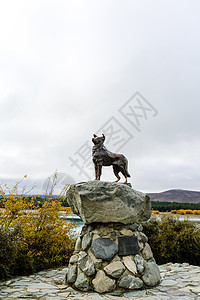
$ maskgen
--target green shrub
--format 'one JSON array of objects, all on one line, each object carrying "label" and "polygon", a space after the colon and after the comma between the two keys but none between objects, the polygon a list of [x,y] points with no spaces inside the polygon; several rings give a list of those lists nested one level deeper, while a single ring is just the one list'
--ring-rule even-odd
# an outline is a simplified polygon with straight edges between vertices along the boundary
[{"label": "green shrub", "polygon": [[0,227],[0,279],[3,279],[11,276],[12,274],[11,270],[13,265],[15,264],[16,258],[16,250],[17,252],[16,246],[13,241],[12,233],[8,233]]},{"label": "green shrub", "polygon": [[170,262],[176,263],[177,262],[182,263],[186,262],[193,265],[200,265],[200,232],[197,227],[193,222],[186,220],[180,221],[172,217],[163,217],[160,221],[153,218],[145,224],[143,224],[144,228],[144,233],[148,236],[150,245],[154,255],[155,260],[158,264],[162,264]]}]

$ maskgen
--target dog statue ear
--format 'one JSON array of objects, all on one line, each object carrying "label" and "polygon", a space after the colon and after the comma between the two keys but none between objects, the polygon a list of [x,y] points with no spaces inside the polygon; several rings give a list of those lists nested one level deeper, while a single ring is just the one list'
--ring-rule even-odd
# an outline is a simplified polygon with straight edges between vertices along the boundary
[{"label": "dog statue ear", "polygon": [[102,135],[105,141],[105,135],[103,133]]},{"label": "dog statue ear", "polygon": [[95,134],[92,135],[95,137],[97,137],[97,135]]}]

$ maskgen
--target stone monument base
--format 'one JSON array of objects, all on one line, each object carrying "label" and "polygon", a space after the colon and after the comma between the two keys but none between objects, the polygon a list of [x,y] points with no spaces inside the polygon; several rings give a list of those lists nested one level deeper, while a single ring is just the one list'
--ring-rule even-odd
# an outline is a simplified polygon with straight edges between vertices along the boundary
[{"label": "stone monument base", "polygon": [[76,243],[74,255],[70,258],[68,271],[66,277],[66,282],[75,289],[82,291],[95,291],[100,293],[117,291],[122,292],[129,290],[135,290],[153,287],[160,283],[160,271],[153,257],[151,249],[149,245],[147,236],[142,232],[143,228],[139,223],[126,224],[116,223],[93,223],[83,226],[81,234]]},{"label": "stone monument base", "polygon": [[155,262],[151,249],[148,243],[148,239],[142,231],[142,227],[141,223],[147,221],[151,215],[150,197],[133,189],[130,184],[97,181],[79,183],[71,186],[68,193],[68,200],[73,212],[81,217],[85,224],[80,235],[77,240],[74,254],[69,261],[69,267],[66,280],[72,287],[81,291],[95,291],[99,293],[118,291],[136,290],[155,286],[159,284],[160,280],[160,274],[159,269]]}]

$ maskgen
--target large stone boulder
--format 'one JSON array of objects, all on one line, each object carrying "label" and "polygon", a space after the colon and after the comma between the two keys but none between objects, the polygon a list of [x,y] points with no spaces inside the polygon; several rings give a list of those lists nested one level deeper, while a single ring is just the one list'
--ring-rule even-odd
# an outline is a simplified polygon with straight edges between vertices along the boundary
[{"label": "large stone boulder", "polygon": [[150,218],[151,214],[150,197],[140,192],[133,189],[127,184],[111,182],[95,181],[90,181],[76,184],[71,186],[68,192],[68,202],[72,209],[73,213],[78,214],[86,224],[90,224],[95,222],[108,223],[113,222],[127,224],[131,224],[135,222],[141,222],[146,221]]}]

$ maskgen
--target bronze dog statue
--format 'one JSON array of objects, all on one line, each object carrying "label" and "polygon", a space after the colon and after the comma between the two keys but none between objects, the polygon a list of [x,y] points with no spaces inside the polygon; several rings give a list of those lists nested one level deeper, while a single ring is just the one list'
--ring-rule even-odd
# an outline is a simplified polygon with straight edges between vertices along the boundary
[{"label": "bronze dog statue", "polygon": [[120,181],[120,177],[118,173],[120,172],[124,175],[125,179],[125,183],[127,183],[127,177],[131,177],[127,170],[128,162],[127,158],[122,154],[116,154],[111,152],[107,150],[103,144],[105,140],[105,136],[106,135],[102,134],[102,137],[98,137],[98,136],[94,134],[92,140],[94,144],[92,151],[92,154],[93,162],[95,166],[95,180],[100,180],[100,179],[102,172],[102,166],[113,166],[113,170],[115,175],[117,178],[116,182]]}]

